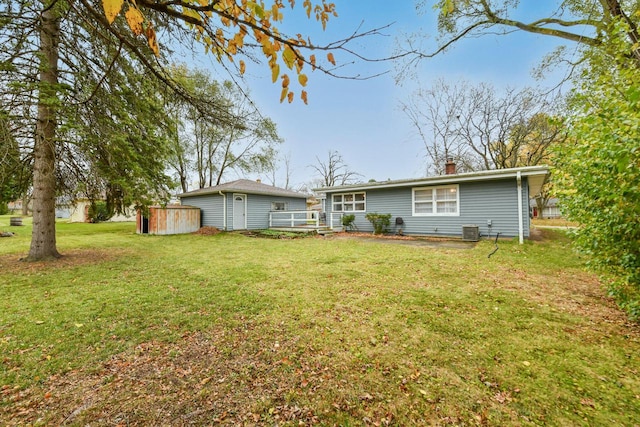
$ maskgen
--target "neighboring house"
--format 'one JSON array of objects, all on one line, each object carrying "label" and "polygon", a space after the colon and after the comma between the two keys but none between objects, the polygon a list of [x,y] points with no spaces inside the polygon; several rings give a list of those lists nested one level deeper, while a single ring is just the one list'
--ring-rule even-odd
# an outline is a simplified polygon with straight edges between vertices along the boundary
[{"label": "neighboring house", "polygon": [[535,199],[532,199],[530,202],[531,215],[533,218],[546,219],[553,219],[562,217],[562,214],[558,205],[558,198],[552,198],[548,200],[546,207],[545,206],[540,213]]},{"label": "neighboring house", "polygon": [[213,226],[223,230],[264,229],[269,228],[269,218],[270,212],[281,211],[305,211],[307,195],[300,193],[264,184],[259,181],[241,179],[227,183],[183,193],[177,196],[183,205],[188,205],[200,208],[202,217],[201,226]]},{"label": "neighboring house", "polygon": [[[69,222],[90,222],[89,214],[89,208],[92,202],[88,199],[78,199],[71,204],[67,209],[69,211],[60,211],[60,213],[67,216],[60,216],[60,217],[69,219]],[[107,222],[131,222],[136,221],[136,211],[133,206],[128,209],[128,215],[117,214],[110,218]]]},{"label": "neighboring house", "polygon": [[354,214],[357,229],[363,231],[373,231],[373,227],[364,216],[368,213],[392,214],[390,231],[420,235],[463,236],[463,226],[477,226],[477,231],[484,236],[494,236],[499,232],[500,236],[526,238],[530,233],[529,200],[539,192],[549,172],[547,167],[541,166],[527,167],[455,174],[455,167],[445,175],[416,179],[379,182],[313,189],[326,193],[326,219],[333,227],[340,223],[339,217],[345,214]]}]

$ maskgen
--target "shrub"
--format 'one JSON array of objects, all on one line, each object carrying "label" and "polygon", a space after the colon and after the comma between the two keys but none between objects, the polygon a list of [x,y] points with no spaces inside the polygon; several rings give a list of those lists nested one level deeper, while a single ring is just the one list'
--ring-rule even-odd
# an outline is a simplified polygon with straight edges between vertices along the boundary
[{"label": "shrub", "polygon": [[388,231],[388,228],[390,225],[391,214],[366,213],[365,217],[373,226],[374,230],[374,234],[382,234]]},{"label": "shrub", "polygon": [[342,216],[342,225],[346,228],[344,229],[352,230],[354,227],[355,215],[353,214],[347,214]]},{"label": "shrub", "polygon": [[88,211],[88,215],[90,222],[95,223],[107,221],[114,215],[109,212],[106,202],[97,201],[99,202],[93,202],[90,206]]}]

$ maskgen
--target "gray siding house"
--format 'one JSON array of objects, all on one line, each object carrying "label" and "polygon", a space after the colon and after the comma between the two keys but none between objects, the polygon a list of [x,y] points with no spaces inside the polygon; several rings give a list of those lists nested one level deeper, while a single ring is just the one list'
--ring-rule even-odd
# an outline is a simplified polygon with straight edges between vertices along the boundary
[{"label": "gray siding house", "polygon": [[269,228],[269,212],[276,211],[306,210],[306,194],[304,194],[264,184],[258,181],[241,179],[227,183],[183,193],[178,195],[182,204],[201,208],[201,226],[213,226],[223,230],[265,229]]},{"label": "gray siding house", "polygon": [[365,217],[366,213],[392,214],[390,231],[409,235],[462,236],[464,226],[476,227],[481,236],[495,236],[498,232],[505,237],[519,237],[521,241],[530,236],[529,199],[538,194],[549,173],[548,168],[541,166],[527,167],[455,174],[455,172],[444,175],[418,179],[389,181],[321,188],[315,189],[326,194],[325,209],[328,221],[333,221],[332,226],[340,222],[335,220],[345,214],[354,214],[357,229],[363,231],[373,231],[373,227]]}]

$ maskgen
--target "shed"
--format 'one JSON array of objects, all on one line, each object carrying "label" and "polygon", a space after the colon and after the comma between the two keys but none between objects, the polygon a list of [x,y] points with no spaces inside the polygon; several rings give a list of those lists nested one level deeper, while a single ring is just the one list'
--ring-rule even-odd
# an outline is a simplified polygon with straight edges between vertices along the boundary
[{"label": "shed", "polygon": [[142,210],[138,210],[136,220],[136,233],[141,234],[167,235],[174,234],[182,234],[194,232],[200,230],[200,219],[201,215],[200,208],[192,206],[180,205],[169,205],[165,207],[159,206],[150,206],[146,215]]},{"label": "shed", "polygon": [[307,195],[305,194],[265,184],[258,181],[240,179],[231,182],[183,193],[178,195],[182,203],[199,207],[202,212],[202,226],[213,226],[223,230],[268,229],[270,212],[301,211],[305,212]]}]

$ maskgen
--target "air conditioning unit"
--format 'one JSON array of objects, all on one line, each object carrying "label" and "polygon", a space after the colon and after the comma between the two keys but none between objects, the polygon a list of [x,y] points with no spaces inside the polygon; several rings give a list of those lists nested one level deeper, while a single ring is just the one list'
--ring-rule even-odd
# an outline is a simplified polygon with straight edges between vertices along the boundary
[{"label": "air conditioning unit", "polygon": [[476,225],[463,225],[462,228],[462,239],[465,241],[471,241],[475,242],[479,241],[480,237],[479,227]]}]

